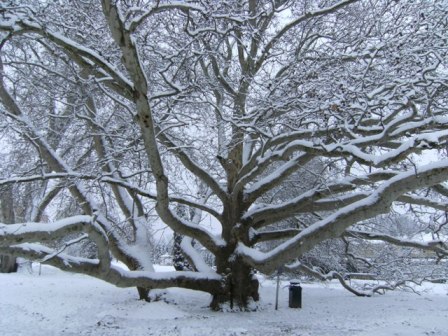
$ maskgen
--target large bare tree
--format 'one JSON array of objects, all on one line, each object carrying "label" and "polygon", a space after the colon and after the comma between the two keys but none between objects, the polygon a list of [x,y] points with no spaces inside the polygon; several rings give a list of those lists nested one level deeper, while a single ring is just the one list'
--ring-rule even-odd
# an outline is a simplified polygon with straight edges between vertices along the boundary
[{"label": "large bare tree", "polygon": [[[149,289],[176,286],[207,291],[213,295],[212,306],[215,310],[228,303],[234,309],[246,309],[252,300],[258,300],[258,281],[252,276],[255,269],[270,274],[282,265],[300,269],[323,279],[325,275],[294,260],[330,238],[373,239],[430,251],[441,258],[448,254],[447,245],[439,238],[427,243],[375,232],[362,225],[363,221],[387,212],[395,205],[424,209],[429,215],[447,211],[448,161],[443,153],[448,135],[447,98],[447,3],[442,1],[343,0],[301,1],[276,0],[192,1],[71,1],[49,2],[11,0],[0,4],[1,55],[2,65],[0,92],[4,142],[26,141],[33,147],[32,169],[20,169],[2,178],[1,184],[48,183],[48,187],[36,204],[36,213],[59,213],[52,205],[69,198],[77,204],[79,214],[45,223],[35,222],[0,226],[0,252],[39,260],[73,272],[88,274],[123,287],[137,286],[143,299]],[[152,221],[162,222],[183,237],[181,247],[195,271],[155,274],[152,269],[149,245]],[[67,244],[89,238],[97,247],[96,259],[77,258],[63,252]],[[215,256],[216,270],[208,267],[192,244],[193,239]],[[79,237],[56,249],[44,244],[76,233]],[[112,257],[123,261],[131,271],[125,271],[111,264]],[[259,242],[277,241],[269,251],[260,252]],[[184,206],[192,216],[180,216],[175,210]],[[287,219],[296,221],[294,227],[278,225]],[[435,225],[441,234],[444,228],[442,220]],[[289,186],[287,196],[280,191]]]}]

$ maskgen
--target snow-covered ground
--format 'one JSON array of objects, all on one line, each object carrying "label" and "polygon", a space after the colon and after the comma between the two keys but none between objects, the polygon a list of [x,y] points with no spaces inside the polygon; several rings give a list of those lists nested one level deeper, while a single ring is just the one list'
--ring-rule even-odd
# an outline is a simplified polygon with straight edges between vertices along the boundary
[{"label": "snow-covered ground", "polygon": [[358,298],[341,289],[334,282],[329,285],[317,284],[303,284],[303,309],[291,309],[287,307],[288,289],[284,287],[280,292],[280,306],[278,311],[274,310],[275,284],[269,280],[262,280],[260,311],[252,313],[225,313],[213,312],[207,307],[210,299],[208,294],[180,289],[168,289],[160,301],[148,303],[137,300],[135,289],[120,289],[98,280],[80,275],[64,273],[51,267],[43,267],[41,276],[36,269],[32,274],[25,269],[17,274],[0,274],[0,335],[8,336],[65,335],[117,335],[132,336],[136,335],[225,336],[250,335],[316,335],[320,336],[357,335],[401,335],[405,336],[422,335],[448,336],[448,284],[431,285],[420,295],[403,292],[395,292],[371,298]]}]

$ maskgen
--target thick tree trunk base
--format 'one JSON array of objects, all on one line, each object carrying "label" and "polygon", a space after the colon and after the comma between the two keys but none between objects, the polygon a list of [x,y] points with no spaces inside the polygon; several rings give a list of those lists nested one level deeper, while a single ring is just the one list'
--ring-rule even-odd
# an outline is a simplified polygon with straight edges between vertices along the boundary
[{"label": "thick tree trunk base", "polygon": [[259,283],[257,279],[252,279],[249,286],[243,286],[246,288],[242,288],[241,286],[231,288],[226,292],[218,294],[213,295],[212,301],[210,305],[211,309],[217,311],[247,312],[255,311],[258,310],[259,292],[258,294]]},{"label": "thick tree trunk base", "polygon": [[210,305],[212,310],[221,311],[254,311],[258,309],[259,293],[259,282],[254,276],[252,268],[242,262],[242,260],[236,260],[226,267],[226,272],[224,276],[223,288],[222,292],[214,294]]}]

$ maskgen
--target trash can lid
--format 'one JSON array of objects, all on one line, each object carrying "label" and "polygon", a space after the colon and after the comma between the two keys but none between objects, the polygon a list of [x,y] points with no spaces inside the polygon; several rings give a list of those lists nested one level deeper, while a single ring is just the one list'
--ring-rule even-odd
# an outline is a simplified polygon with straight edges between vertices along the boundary
[{"label": "trash can lid", "polygon": [[290,281],[290,285],[299,285],[300,283],[301,282],[297,279],[293,279],[291,280]]}]

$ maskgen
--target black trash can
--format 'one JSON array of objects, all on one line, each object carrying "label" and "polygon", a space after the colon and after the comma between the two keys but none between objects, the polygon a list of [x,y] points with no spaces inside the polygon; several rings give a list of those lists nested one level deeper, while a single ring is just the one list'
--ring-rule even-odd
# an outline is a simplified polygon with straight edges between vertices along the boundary
[{"label": "black trash can", "polygon": [[289,290],[289,308],[302,308],[302,288],[299,283],[298,281],[290,281]]}]

